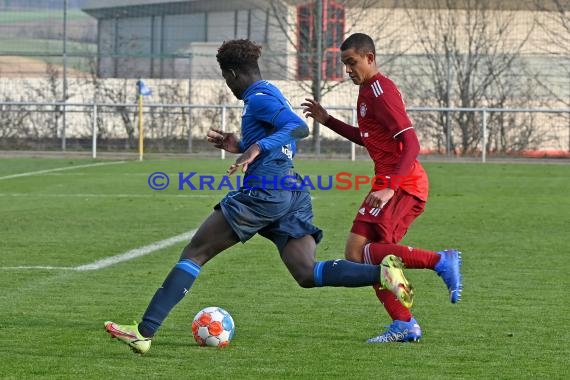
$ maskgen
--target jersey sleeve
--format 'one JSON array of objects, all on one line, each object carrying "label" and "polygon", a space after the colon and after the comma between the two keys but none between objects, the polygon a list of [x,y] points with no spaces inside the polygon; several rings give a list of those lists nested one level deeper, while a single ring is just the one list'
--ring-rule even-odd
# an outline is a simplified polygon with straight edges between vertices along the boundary
[{"label": "jersey sleeve", "polygon": [[256,142],[262,151],[269,151],[291,143],[297,140],[308,136],[309,130],[307,125],[302,118],[297,115],[291,108],[287,102],[270,95],[260,93],[252,96],[248,102],[248,106],[256,119],[273,127],[273,133],[262,139]]},{"label": "jersey sleeve", "polygon": [[375,99],[375,105],[373,108],[373,116],[378,122],[389,130],[393,138],[396,138],[398,134],[409,128],[412,128],[412,122],[408,116],[404,102],[400,93],[396,86],[392,84],[384,87],[384,93]]},{"label": "jersey sleeve", "polygon": [[408,175],[419,153],[420,149],[420,145],[415,131],[413,129],[407,130],[398,135],[397,139],[401,141],[402,145],[402,151],[400,159],[394,171],[394,174],[402,177]]},{"label": "jersey sleeve", "polygon": [[338,134],[355,143],[362,146],[364,144],[360,135],[359,129],[341,121],[337,119],[330,115],[324,125]]}]

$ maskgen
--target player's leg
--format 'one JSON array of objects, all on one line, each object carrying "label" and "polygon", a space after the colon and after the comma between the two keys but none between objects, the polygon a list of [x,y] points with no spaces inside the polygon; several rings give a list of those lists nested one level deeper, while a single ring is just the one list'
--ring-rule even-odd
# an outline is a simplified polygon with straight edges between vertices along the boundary
[{"label": "player's leg", "polygon": [[179,260],[172,269],[161,286],[156,292],[143,316],[142,321],[139,325],[139,330],[144,337],[152,337],[175,305],[183,298],[190,289],[201,270],[201,266],[221,252],[237,243],[239,239],[228,223],[220,210],[215,210],[210,215],[200,226],[188,245],[183,250]]},{"label": "player's leg", "polygon": [[[426,268],[433,269],[440,273],[450,273],[451,269],[443,270],[438,265],[447,254],[395,244],[403,238],[412,222],[423,212],[425,206],[424,202],[404,192],[397,192],[394,198],[380,214],[376,226],[376,235],[381,236],[375,241],[365,245],[363,252],[363,262],[368,263],[378,262],[388,255],[395,255],[402,258],[407,268]],[[368,340],[369,343],[417,341],[422,337],[421,328],[409,310],[402,305],[393,295],[375,286],[374,288],[377,296],[394,322],[383,332],[377,336]],[[458,269],[454,272],[456,276],[450,281],[455,283],[460,293],[460,278]],[[359,226],[356,221],[352,231],[365,231],[371,225]],[[453,302],[457,301],[459,293],[450,289],[450,296]],[[448,260],[448,266],[458,264],[452,260]]]},{"label": "player's leg", "polygon": [[[363,261],[363,249],[371,240],[368,236],[372,235],[377,239],[375,235],[375,230],[370,227],[370,231],[364,234],[355,233],[351,231],[346,241],[345,248],[345,258],[350,261],[362,263]],[[361,227],[366,229],[366,223]]]},{"label": "player's leg", "polygon": [[310,234],[299,238],[290,238],[281,252],[281,258],[293,277],[299,285],[305,288],[311,288],[317,286],[334,286],[357,287],[370,285],[379,282],[380,278],[380,273],[379,266],[373,265],[356,264],[345,260],[335,260],[315,262],[316,243],[314,239]]},{"label": "player's leg", "polygon": [[388,255],[394,255],[400,257],[408,269],[430,269],[434,270],[441,257],[437,252],[410,246],[390,243],[378,242],[372,242],[365,245],[363,249],[363,262],[373,264],[377,262],[381,262],[384,257]]},{"label": "player's leg", "polygon": [[[351,260],[362,260],[363,252],[363,248],[368,245],[370,239],[379,239],[378,231],[374,224],[355,221],[347,239],[346,246],[345,256]],[[392,292],[385,289],[378,284],[374,284],[373,288],[377,297],[384,307],[393,322],[398,321],[406,323],[410,322],[414,318],[409,308],[403,305],[398,298]],[[375,343],[379,341],[378,336],[369,340],[370,343]],[[404,284],[409,288],[411,288],[411,284]],[[409,330],[413,332],[418,330]]]},{"label": "player's leg", "polygon": [[[302,287],[325,286],[363,286],[368,285],[378,276],[377,272],[372,270],[369,265],[356,263],[345,260],[339,260],[320,262],[314,262],[316,244],[312,236],[308,235],[302,238],[289,240],[282,253],[282,259],[293,276]],[[369,343],[416,341],[420,339],[422,334],[419,325],[409,312],[390,290],[382,289],[400,308],[404,308],[409,317],[404,317],[400,320],[395,319],[386,331],[379,335],[368,340]],[[381,281],[386,284],[386,277],[394,279],[401,275],[403,281],[407,282],[401,271],[401,267],[387,266]]]},{"label": "player's leg", "polygon": [[341,259],[315,262],[315,254],[316,244],[313,236],[307,235],[300,238],[290,238],[285,246],[280,250],[282,259],[290,272],[300,286],[306,288],[330,286],[335,287],[359,287],[377,284],[395,294],[411,306],[412,301],[411,294],[408,288],[404,288],[403,284],[409,284],[403,273],[401,261],[396,256],[389,256],[379,265],[368,265]]},{"label": "player's leg", "polygon": [[110,321],[105,323],[106,330],[112,335],[130,346],[135,352],[144,353],[150,348],[150,341],[174,306],[179,303],[191,287],[201,270],[201,266],[222,251],[238,242],[239,239],[228,223],[220,210],[215,210],[202,224],[187,246],[183,249],[181,257],[152,298],[143,316],[141,323],[132,325],[120,325]]},{"label": "player's leg", "polygon": [[461,261],[460,252],[456,250],[444,250],[440,252],[396,244],[402,240],[412,222],[423,212],[426,203],[413,196],[402,191],[396,193],[394,203],[389,202],[382,211],[379,216],[377,225],[378,233],[382,238],[364,246],[362,262],[372,264],[380,263],[388,255],[395,255],[401,258],[408,269],[432,269],[443,279],[449,292],[451,303],[460,301],[462,288],[460,271],[461,267]]},{"label": "player's leg", "polygon": [[381,262],[384,256],[391,254],[398,256],[402,259],[407,268],[432,268],[439,259],[435,252],[417,249],[413,250],[406,246],[397,245],[405,235],[410,225],[423,211],[425,207],[425,202],[399,189],[391,199],[373,219],[357,217],[353,226],[352,232],[363,235],[375,235],[370,239],[371,243],[363,248],[363,262],[370,263]]},{"label": "player's leg", "polygon": [[[368,340],[369,343],[376,343],[394,341],[401,341],[418,340],[421,336],[421,330],[413,318],[411,311],[406,307],[400,301],[392,292],[382,288],[379,284],[374,284],[373,288],[378,299],[383,305],[393,322],[388,329],[377,336]],[[380,216],[384,210],[383,208],[379,214],[375,209],[370,209],[364,202],[359,209],[348,237],[345,248],[345,255],[348,259],[362,261],[364,248],[371,241],[380,241],[386,238],[391,238],[390,228],[377,228]],[[399,328],[404,326],[404,330],[410,332],[409,334],[402,334]],[[391,200],[384,208],[394,202]]]},{"label": "player's leg", "polygon": [[320,240],[322,232],[312,224],[312,207],[309,193],[300,192],[291,192],[291,211],[264,229],[259,233],[271,240],[277,245],[283,261],[297,282],[303,287],[330,286],[359,287],[379,283],[402,296],[404,300],[411,301],[399,286],[398,280],[405,281],[398,260],[388,259],[381,266],[360,264],[344,260],[334,260],[315,262],[316,245]]},{"label": "player's leg", "polygon": [[157,290],[146,311],[140,325],[119,326],[110,322],[106,323],[107,330],[114,336],[133,347],[137,352],[145,353],[150,345],[149,338],[154,335],[170,311],[184,296],[189,290],[200,271],[200,267],[220,252],[240,241],[245,242],[263,228],[274,221],[279,219],[288,212],[290,192],[283,192],[281,199],[276,199],[280,195],[272,191],[261,190],[252,191],[245,189],[228,193],[215,208],[214,212],[204,221],[190,242],[184,249],[178,262],[167,277],[161,288]]},{"label": "player's leg", "polygon": [[387,243],[369,243],[364,248],[364,262],[373,264],[382,260],[388,255],[394,255],[401,257],[406,267],[415,269],[419,268],[424,269],[431,269],[437,273],[443,280],[448,290],[451,303],[458,303],[461,299],[462,286],[461,265],[461,252],[454,249],[448,249],[437,252],[413,247]]}]

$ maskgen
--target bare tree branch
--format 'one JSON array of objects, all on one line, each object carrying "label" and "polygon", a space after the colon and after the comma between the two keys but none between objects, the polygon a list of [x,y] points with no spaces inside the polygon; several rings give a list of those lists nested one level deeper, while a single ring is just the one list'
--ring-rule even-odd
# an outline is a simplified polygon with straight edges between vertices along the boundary
[{"label": "bare tree branch", "polygon": [[[533,20],[522,35],[511,36],[516,16],[516,11],[500,9],[488,0],[465,0],[460,8],[451,0],[433,0],[433,7],[428,9],[422,8],[419,0],[408,0],[406,3],[408,16],[419,38],[419,42],[425,56],[422,61],[424,64],[411,69],[424,78],[424,82],[413,79],[413,88],[426,94],[415,94],[422,99],[431,99],[428,103],[446,107],[456,106],[464,108],[503,107],[512,102],[517,95],[511,94],[507,97],[497,97],[494,93],[498,84],[505,85],[505,81],[514,80],[515,63],[519,62],[522,49],[527,43],[534,28]],[[474,151],[480,146],[481,136],[480,121],[474,113],[462,111],[452,115],[442,113],[437,127],[446,137],[446,145],[452,152],[456,149],[455,136],[452,123],[458,125],[461,152],[466,153]]]}]

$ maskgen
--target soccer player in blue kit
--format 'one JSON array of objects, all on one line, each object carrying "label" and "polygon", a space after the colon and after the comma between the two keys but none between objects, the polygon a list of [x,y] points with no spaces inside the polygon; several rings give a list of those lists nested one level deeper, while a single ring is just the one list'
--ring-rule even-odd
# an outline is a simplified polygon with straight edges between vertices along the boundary
[{"label": "soccer player in blue kit", "polygon": [[[395,256],[387,256],[380,265],[362,264],[344,260],[315,261],[316,244],[322,239],[322,231],[312,224],[312,207],[310,193],[294,185],[300,183],[301,177],[293,171],[292,159],[296,149],[295,141],[308,136],[309,131],[305,121],[294,112],[278,88],[262,79],[258,64],[262,47],[250,41],[241,39],[224,42],[218,50],[217,59],[226,83],[236,97],[244,102],[241,127],[241,140],[237,135],[212,129],[208,133],[208,141],[218,148],[241,154],[228,170],[230,176],[240,168],[247,174],[241,189],[229,192],[215,207],[213,211],[200,226],[188,245],[183,250],[179,259],[151,300],[140,322],[132,325],[122,325],[109,321],[104,323],[106,331],[139,353],[144,354],[150,349],[151,340],[169,313],[190,289],[205,264],[219,253],[239,242],[244,243],[257,233],[270,240],[275,244],[286,267],[301,287],[307,288],[327,286],[361,287],[377,284],[391,291],[405,304],[412,304],[412,291],[402,271],[401,261]],[[284,177],[290,181],[282,187]]]}]

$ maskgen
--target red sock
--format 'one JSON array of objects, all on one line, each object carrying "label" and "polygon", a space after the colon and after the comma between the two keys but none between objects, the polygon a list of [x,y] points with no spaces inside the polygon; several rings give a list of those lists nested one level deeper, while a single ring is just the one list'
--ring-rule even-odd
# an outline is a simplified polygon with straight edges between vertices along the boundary
[{"label": "red sock", "polygon": [[409,309],[402,305],[400,301],[396,297],[393,293],[386,289],[380,289],[380,285],[376,283],[373,287],[379,300],[381,301],[387,312],[392,319],[393,320],[398,320],[408,322],[412,319],[412,315]]},{"label": "red sock", "polygon": [[416,269],[434,269],[436,264],[440,261],[440,256],[436,252],[412,247],[386,243],[369,243],[364,247],[363,254],[363,262],[368,264],[379,265],[384,257],[391,254],[400,257],[407,268]]}]

